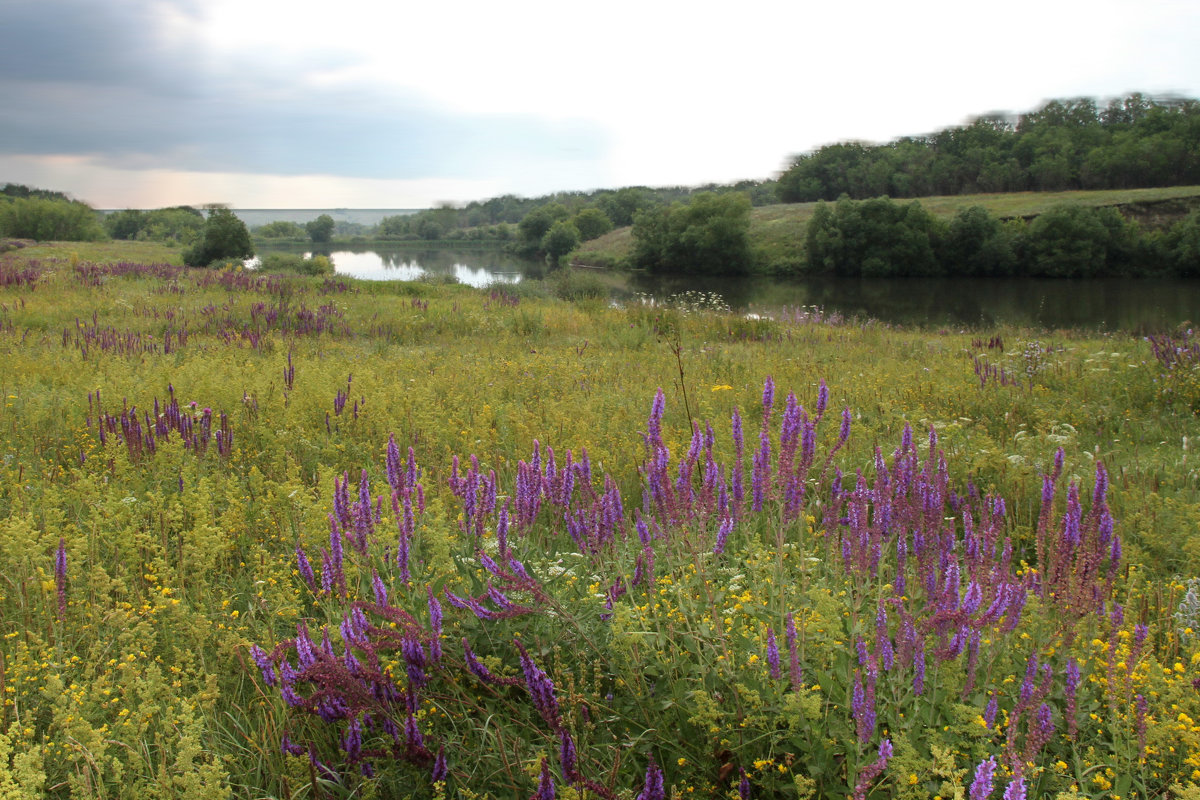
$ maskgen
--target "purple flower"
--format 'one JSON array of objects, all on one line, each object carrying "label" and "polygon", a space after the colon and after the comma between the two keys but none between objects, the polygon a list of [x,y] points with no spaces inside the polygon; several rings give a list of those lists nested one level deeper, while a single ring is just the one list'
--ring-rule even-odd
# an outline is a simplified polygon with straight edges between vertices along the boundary
[{"label": "purple flower", "polygon": [[992,731],[995,721],[998,711],[998,700],[997,695],[993,694],[989,700],[983,716],[987,729]]},{"label": "purple flower", "polygon": [[55,559],[55,574],[58,609],[58,615],[61,620],[65,614],[67,603],[66,593],[67,587],[67,557],[64,538],[60,536]]},{"label": "purple flower", "polygon": [[764,423],[770,415],[773,404],[775,385],[772,377],[768,376],[764,384],[762,399],[762,403]]},{"label": "purple flower", "polygon": [[559,728],[559,709],[556,697],[554,684],[547,674],[537,666],[520,642],[514,642],[520,654],[520,658],[527,686],[535,707],[544,720],[553,728]]},{"label": "purple flower", "polygon": [[1003,800],[1026,800],[1026,788],[1023,776],[1021,774],[1017,774],[1010,783],[1003,796]]},{"label": "purple flower", "polygon": [[786,617],[786,637],[789,653],[789,667],[791,687],[795,690],[799,690],[802,686],[802,674],[799,659],[798,651],[797,632],[793,614],[789,611]]},{"label": "purple flower", "polygon": [[296,555],[298,572],[302,578],[312,591],[316,592],[316,581],[314,573],[310,563],[302,546],[298,543],[295,550]]},{"label": "purple flower", "polygon": [[636,800],[666,800],[663,774],[661,769],[655,762],[651,755],[645,776],[643,789],[637,796]]},{"label": "purple flower", "polygon": [[769,667],[769,672],[770,676],[773,680],[777,680],[781,678],[780,656],[773,627],[768,627],[767,644],[767,660]]},{"label": "purple flower", "polygon": [[864,690],[860,671],[856,670],[852,699],[852,712],[856,725],[858,738],[861,743],[865,743],[869,741],[875,729],[876,719],[873,691]]},{"label": "purple flower", "polygon": [[726,517],[721,523],[717,533],[713,551],[714,555],[719,555],[723,554],[729,536],[733,529],[733,519]]},{"label": "purple flower", "polygon": [[864,800],[871,783],[882,773],[893,754],[893,746],[890,739],[884,739],[879,748],[877,760],[863,768],[855,785],[853,795],[854,800]]},{"label": "purple flower", "polygon": [[440,603],[432,592],[432,588],[427,586],[427,602],[430,618],[430,627],[432,635],[432,639],[430,647],[432,660],[441,660],[442,652],[440,641],[442,631],[443,613]]},{"label": "purple flower", "polygon": [[577,763],[577,755],[575,745],[573,740],[569,733],[565,729],[560,732],[560,762],[564,777],[569,781],[575,781],[578,777],[576,769]]},{"label": "purple flower", "polygon": [[372,583],[373,591],[377,605],[384,606],[388,605],[388,594],[386,586],[376,570],[372,568]]},{"label": "purple flower", "polygon": [[448,775],[448,765],[444,746],[440,748],[433,767],[431,777],[433,783],[445,781]]},{"label": "purple flower", "polygon": [[739,800],[749,800],[750,796],[750,783],[747,775],[744,769],[739,768],[740,778],[738,788],[739,796]]},{"label": "purple flower", "polygon": [[541,761],[541,772],[537,791],[530,800],[552,800],[556,797],[555,786],[550,771],[547,759],[544,756]]},{"label": "purple flower", "polygon": [[276,677],[273,663],[268,654],[256,645],[251,645],[250,652],[252,657],[256,664],[260,669],[264,682],[268,686],[274,686],[276,683]]},{"label": "purple flower", "polygon": [[465,657],[465,661],[470,671],[484,683],[493,684],[501,684],[505,682],[493,674],[479,661],[470,646],[467,639],[463,637],[462,641]]},{"label": "purple flower", "polygon": [[992,791],[996,761],[994,755],[978,765],[973,783],[971,785],[969,793],[969,800],[987,800]]}]

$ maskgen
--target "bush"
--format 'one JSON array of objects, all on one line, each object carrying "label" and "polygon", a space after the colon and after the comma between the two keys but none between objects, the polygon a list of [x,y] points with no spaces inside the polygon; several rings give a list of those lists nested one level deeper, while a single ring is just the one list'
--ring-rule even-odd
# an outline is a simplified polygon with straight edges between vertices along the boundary
[{"label": "bush", "polygon": [[857,202],[843,195],[832,211],[826,203],[819,203],[807,229],[807,249],[810,262],[817,270],[851,276],[862,275],[880,277],[893,276],[934,275],[942,271],[933,250],[940,238],[939,223],[918,203],[898,204],[886,197]]},{"label": "bush", "polygon": [[203,229],[201,240],[194,246],[185,252],[183,256],[184,263],[189,266],[208,266],[214,262],[233,259],[244,260],[254,256],[254,251],[249,232],[244,223],[227,208],[215,207],[211,209]]},{"label": "bush", "polygon": [[99,241],[107,237],[93,209],[82,202],[32,197],[15,199],[0,203],[0,234],[16,238],[33,239],[39,241]]},{"label": "bush", "polygon": [[696,195],[689,204],[676,203],[667,208],[655,208],[642,211],[636,215],[632,232],[635,242],[633,259],[636,266],[664,273],[741,274],[750,271],[752,259],[749,243],[750,200],[742,193],[718,194],[706,192]]},{"label": "bush", "polygon": [[1030,223],[1024,243],[1027,273],[1037,276],[1079,278],[1121,274],[1129,267],[1137,239],[1136,226],[1125,221],[1114,208],[1092,208],[1075,205],[1058,205],[1041,214]]},{"label": "bush", "polygon": [[335,270],[333,262],[327,255],[316,255],[306,258],[299,254],[289,253],[270,253],[261,257],[259,271],[270,273],[289,273],[307,275],[326,275],[333,274]]},{"label": "bush", "polygon": [[572,269],[566,268],[552,273],[547,279],[546,283],[552,294],[561,299],[570,301],[593,300],[605,298],[609,296],[609,287],[596,275]]}]

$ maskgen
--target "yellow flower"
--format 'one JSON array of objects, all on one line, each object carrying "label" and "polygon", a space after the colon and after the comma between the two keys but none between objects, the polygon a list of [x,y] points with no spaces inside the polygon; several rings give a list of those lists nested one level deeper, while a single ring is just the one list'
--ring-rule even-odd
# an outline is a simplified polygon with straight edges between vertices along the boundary
[{"label": "yellow flower", "polygon": [[711,388],[713,392],[729,390],[732,390],[733,387],[728,385],[715,385]]}]

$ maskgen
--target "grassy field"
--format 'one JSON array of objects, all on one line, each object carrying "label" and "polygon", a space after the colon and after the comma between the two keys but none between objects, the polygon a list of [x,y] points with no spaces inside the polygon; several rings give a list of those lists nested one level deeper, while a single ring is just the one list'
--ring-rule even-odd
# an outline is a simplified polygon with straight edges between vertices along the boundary
[{"label": "grassy field", "polygon": [[1039,797],[1196,797],[1200,786],[1200,477],[1194,451],[1200,379],[1196,341],[1182,334],[1159,346],[1127,335],[1007,329],[968,334],[782,319],[548,299],[529,286],[509,290],[188,270],[168,261],[174,252],[145,245],[40,245],[0,256],[0,793],[6,798],[724,797],[858,798]]},{"label": "grassy field", "polygon": [[[1033,217],[1060,203],[1074,203],[1091,206],[1148,207],[1173,201],[1200,202],[1200,187],[1169,187],[1165,188],[1092,191],[1041,192],[964,195],[921,198],[917,201],[900,199],[898,203],[919,202],[934,215],[949,220],[961,210],[980,205],[1001,219]],[[779,266],[798,265],[804,263],[804,242],[806,226],[817,203],[797,203],[758,207],[751,211],[750,240],[759,262]],[[573,257],[577,263],[615,266],[627,259],[633,248],[632,228],[620,228],[582,245]]]}]

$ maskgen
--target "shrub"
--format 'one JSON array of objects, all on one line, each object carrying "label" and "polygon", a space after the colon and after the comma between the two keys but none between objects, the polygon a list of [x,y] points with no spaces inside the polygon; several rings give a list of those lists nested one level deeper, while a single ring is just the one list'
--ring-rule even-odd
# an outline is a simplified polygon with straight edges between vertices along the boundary
[{"label": "shrub", "polygon": [[202,239],[183,254],[184,263],[190,266],[208,266],[214,262],[233,259],[241,260],[253,257],[254,251],[249,232],[244,223],[227,208],[213,207],[210,211],[202,232]]},{"label": "shrub", "polygon": [[290,273],[306,275],[324,275],[333,274],[335,270],[333,262],[327,255],[314,255],[307,258],[299,254],[289,253],[268,253],[261,258],[260,271],[271,273]]},{"label": "shrub", "polygon": [[32,197],[15,199],[0,203],[0,234],[17,238],[25,238],[40,241],[97,241],[105,238],[105,232],[92,208],[82,202]]}]

